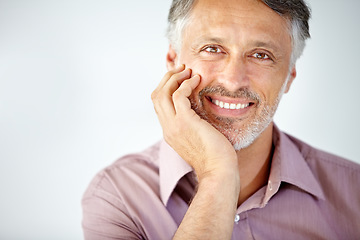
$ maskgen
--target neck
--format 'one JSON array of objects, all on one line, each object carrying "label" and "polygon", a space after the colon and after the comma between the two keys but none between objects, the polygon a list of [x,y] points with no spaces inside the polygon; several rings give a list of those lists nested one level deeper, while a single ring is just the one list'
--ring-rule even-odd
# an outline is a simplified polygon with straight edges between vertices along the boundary
[{"label": "neck", "polygon": [[240,184],[241,188],[238,202],[238,206],[240,205],[252,195],[262,187],[267,184],[269,176],[270,171],[270,167],[272,155],[272,145],[273,123],[271,123],[264,131],[255,141],[255,142],[248,147],[237,152],[239,168],[240,178]]}]

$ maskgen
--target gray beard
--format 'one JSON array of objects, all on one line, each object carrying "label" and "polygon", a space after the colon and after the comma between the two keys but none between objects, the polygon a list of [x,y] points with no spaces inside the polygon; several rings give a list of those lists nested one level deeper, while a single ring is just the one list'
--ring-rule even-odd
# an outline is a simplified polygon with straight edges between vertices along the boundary
[{"label": "gray beard", "polygon": [[[242,88],[233,93],[228,92],[226,89],[220,86],[216,87],[207,87],[200,91],[199,96],[199,101],[195,101],[193,96],[189,97],[192,109],[203,119],[207,121],[227,138],[233,146],[236,151],[246,148],[252,144],[270,124],[273,120],[273,118],[281,98],[284,92],[287,81],[285,81],[275,101],[271,106],[268,102],[263,102],[258,94],[246,88]],[[209,113],[204,110],[204,94],[216,93],[222,96],[237,98],[241,97],[256,103],[259,106],[264,105],[260,113],[256,115],[254,119],[240,128],[236,128],[234,124],[237,122],[241,122],[241,119],[219,117]],[[215,118],[217,122],[211,121]]]}]

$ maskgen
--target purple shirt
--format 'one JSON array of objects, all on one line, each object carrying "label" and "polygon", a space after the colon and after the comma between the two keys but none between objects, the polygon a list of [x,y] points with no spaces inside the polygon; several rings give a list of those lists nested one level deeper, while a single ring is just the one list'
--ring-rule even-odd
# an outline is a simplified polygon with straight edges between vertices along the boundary
[{"label": "purple shirt", "polygon": [[[360,165],[313,148],[306,144],[281,132],[275,126],[273,141],[275,147],[268,184],[259,190],[242,204],[237,210],[233,232],[232,239],[360,239]],[[170,147],[163,140],[143,152],[125,156],[103,170],[93,179],[84,195],[82,202],[83,210],[83,227],[85,239],[150,239],[159,240],[172,238],[188,208],[188,204],[194,194],[196,179],[191,167]]]}]

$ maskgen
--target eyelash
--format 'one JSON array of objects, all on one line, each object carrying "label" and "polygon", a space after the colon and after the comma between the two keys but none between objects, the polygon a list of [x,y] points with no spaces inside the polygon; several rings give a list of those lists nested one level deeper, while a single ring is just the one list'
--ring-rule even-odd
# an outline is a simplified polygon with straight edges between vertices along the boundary
[{"label": "eyelash", "polygon": [[[262,52],[256,52],[250,56],[253,57],[256,59],[263,61],[273,60],[271,56],[269,54]],[[265,55],[264,58],[262,58],[256,57],[259,56],[261,55]],[[254,55],[258,55],[256,56]]]},{"label": "eyelash", "polygon": [[[205,52],[209,54],[216,54],[223,53],[223,52],[219,46],[211,45],[210,45],[203,47],[201,50],[201,52]],[[206,50],[208,49],[215,49],[216,51],[217,52],[213,52]]]},{"label": "eyelash", "polygon": [[[221,48],[221,47],[214,45],[208,45],[204,47],[199,51],[201,52],[205,52],[212,55],[214,54],[218,54],[225,53]],[[261,61],[273,61],[273,59],[270,54],[264,52],[258,51],[260,52],[256,52],[249,56]],[[264,58],[259,58],[254,55],[265,55]],[[209,49],[216,50],[216,52],[212,52],[207,50]]]}]

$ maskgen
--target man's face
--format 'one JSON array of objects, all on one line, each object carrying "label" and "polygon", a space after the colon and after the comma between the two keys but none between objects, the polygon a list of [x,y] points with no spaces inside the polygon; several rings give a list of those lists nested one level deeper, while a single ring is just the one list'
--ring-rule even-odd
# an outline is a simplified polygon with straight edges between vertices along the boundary
[{"label": "man's face", "polygon": [[290,72],[291,40],[287,22],[275,12],[260,1],[252,0],[198,0],[195,5],[192,12],[190,21],[184,32],[181,50],[177,56],[176,62],[184,64],[193,70],[192,74],[200,74],[201,82],[190,97],[191,104],[196,113],[206,120],[226,136],[237,150],[244,148],[251,144],[271,122],[279,101],[283,92],[287,92],[292,81],[296,74],[295,68]]}]

